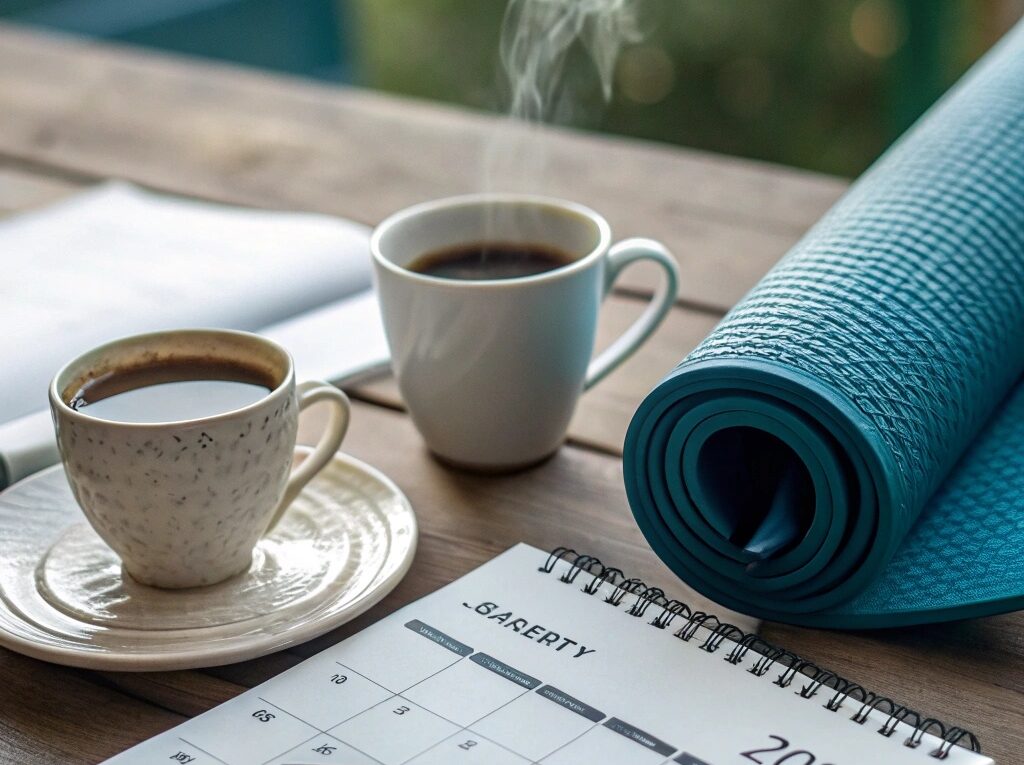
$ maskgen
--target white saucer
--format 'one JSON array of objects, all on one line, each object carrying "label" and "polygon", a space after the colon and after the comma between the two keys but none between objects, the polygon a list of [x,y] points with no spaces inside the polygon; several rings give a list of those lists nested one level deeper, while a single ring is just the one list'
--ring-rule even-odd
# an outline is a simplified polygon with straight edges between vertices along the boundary
[{"label": "white saucer", "polygon": [[[416,518],[407,499],[388,478],[360,461],[340,453],[299,495],[275,530],[258,544],[249,571],[217,585],[186,590],[163,590],[139,584],[122,573],[120,561],[87,524],[70,492],[61,465],[43,471],[0,492],[0,645],[36,658],[77,667],[121,671],[158,671],[220,665],[257,657],[316,637],[348,621],[374,605],[396,586],[411,565],[417,538]],[[309,452],[300,446],[297,460]]]}]

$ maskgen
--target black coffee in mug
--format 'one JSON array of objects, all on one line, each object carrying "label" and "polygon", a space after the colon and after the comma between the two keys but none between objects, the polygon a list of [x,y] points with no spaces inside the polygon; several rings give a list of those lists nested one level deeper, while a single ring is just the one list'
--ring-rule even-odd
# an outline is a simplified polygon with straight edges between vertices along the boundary
[{"label": "black coffee in mug", "polygon": [[569,254],[549,245],[488,242],[456,245],[421,255],[408,265],[409,270],[435,277],[458,280],[498,280],[522,278],[550,271],[570,264],[575,258]]},{"label": "black coffee in mug", "polygon": [[111,421],[147,423],[176,422],[207,417],[237,410],[254,403],[268,395],[277,383],[269,374],[255,367],[218,360],[196,359],[181,359],[164,361],[116,370],[87,381],[76,390],[65,392],[64,399],[72,408],[94,417]]}]

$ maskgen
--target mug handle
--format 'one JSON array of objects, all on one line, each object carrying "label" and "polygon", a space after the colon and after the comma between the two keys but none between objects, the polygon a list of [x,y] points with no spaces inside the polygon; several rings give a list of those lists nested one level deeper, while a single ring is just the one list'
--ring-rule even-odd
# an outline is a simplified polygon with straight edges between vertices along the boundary
[{"label": "mug handle", "polygon": [[650,260],[658,264],[664,270],[664,277],[641,316],[588,366],[583,390],[587,390],[600,381],[636,351],[660,324],[674,304],[678,294],[679,282],[679,272],[677,262],[663,245],[654,240],[642,238],[630,238],[622,241],[612,246],[607,254],[603,296],[607,296],[616,280],[626,266],[640,260]]},{"label": "mug handle", "polygon": [[287,509],[308,482],[325,467],[339,449],[348,428],[350,417],[350,401],[344,392],[328,383],[317,381],[307,381],[296,385],[298,411],[302,411],[312,404],[322,401],[329,401],[332,406],[325,429],[313,451],[290,474],[281,500],[263,535],[270,533],[281,519]]}]

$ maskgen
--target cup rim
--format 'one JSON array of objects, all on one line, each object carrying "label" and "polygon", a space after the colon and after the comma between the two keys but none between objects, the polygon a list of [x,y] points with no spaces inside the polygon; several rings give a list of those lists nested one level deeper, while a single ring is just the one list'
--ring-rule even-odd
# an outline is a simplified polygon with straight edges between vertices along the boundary
[{"label": "cup rim", "polygon": [[[374,228],[370,240],[370,250],[374,263],[396,275],[426,284],[441,285],[454,289],[506,289],[524,285],[555,281],[572,275],[588,268],[608,250],[611,244],[611,229],[606,219],[590,207],[561,198],[535,194],[503,192],[481,192],[444,197],[414,204],[389,215]],[[440,277],[423,274],[395,264],[381,252],[381,239],[388,230],[409,219],[428,213],[460,207],[468,207],[496,203],[516,203],[555,208],[571,212],[593,223],[598,228],[598,242],[589,252],[567,264],[541,273],[527,276],[501,279],[464,280]]]},{"label": "cup rim", "polygon": [[[139,333],[120,337],[95,346],[79,354],[61,366],[51,380],[48,390],[50,402],[55,414],[59,411],[62,416],[87,424],[103,424],[114,427],[130,429],[169,429],[222,422],[253,411],[266,404],[267,400],[279,396],[294,383],[294,360],[289,352],[277,342],[258,334],[239,330],[212,328],[185,328]],[[94,416],[73,408],[64,401],[58,388],[58,381],[71,369],[82,362],[89,355],[118,347],[132,341],[143,341],[156,340],[176,335],[219,336],[239,337],[263,343],[282,355],[287,364],[285,374],[278,385],[256,401],[242,407],[199,418],[150,422],[139,422],[112,420]]]}]

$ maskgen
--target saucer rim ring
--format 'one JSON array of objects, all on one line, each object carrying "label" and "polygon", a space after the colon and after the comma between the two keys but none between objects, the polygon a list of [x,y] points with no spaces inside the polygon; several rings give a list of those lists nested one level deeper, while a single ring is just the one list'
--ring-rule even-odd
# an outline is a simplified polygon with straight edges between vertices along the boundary
[{"label": "saucer rim ring", "polygon": [[[315,619],[276,634],[272,641],[262,642],[260,637],[238,636],[246,645],[226,645],[201,650],[148,653],[116,653],[109,650],[93,651],[60,646],[42,647],[36,642],[12,633],[0,624],[0,646],[30,658],[64,666],[91,670],[132,672],[171,671],[221,666],[254,659],[312,640],[357,618],[382,600],[402,581],[412,564],[418,547],[419,525],[414,509],[408,498],[392,479],[376,468],[340,450],[332,458],[370,475],[401,500],[408,513],[410,530],[408,548],[398,566],[349,608],[332,618]],[[21,621],[19,608],[0,592],[0,609]],[[30,481],[64,468],[58,463],[22,480]],[[306,451],[310,448],[297,444],[296,451]],[[19,482],[4,490],[0,495],[17,486]]]}]

